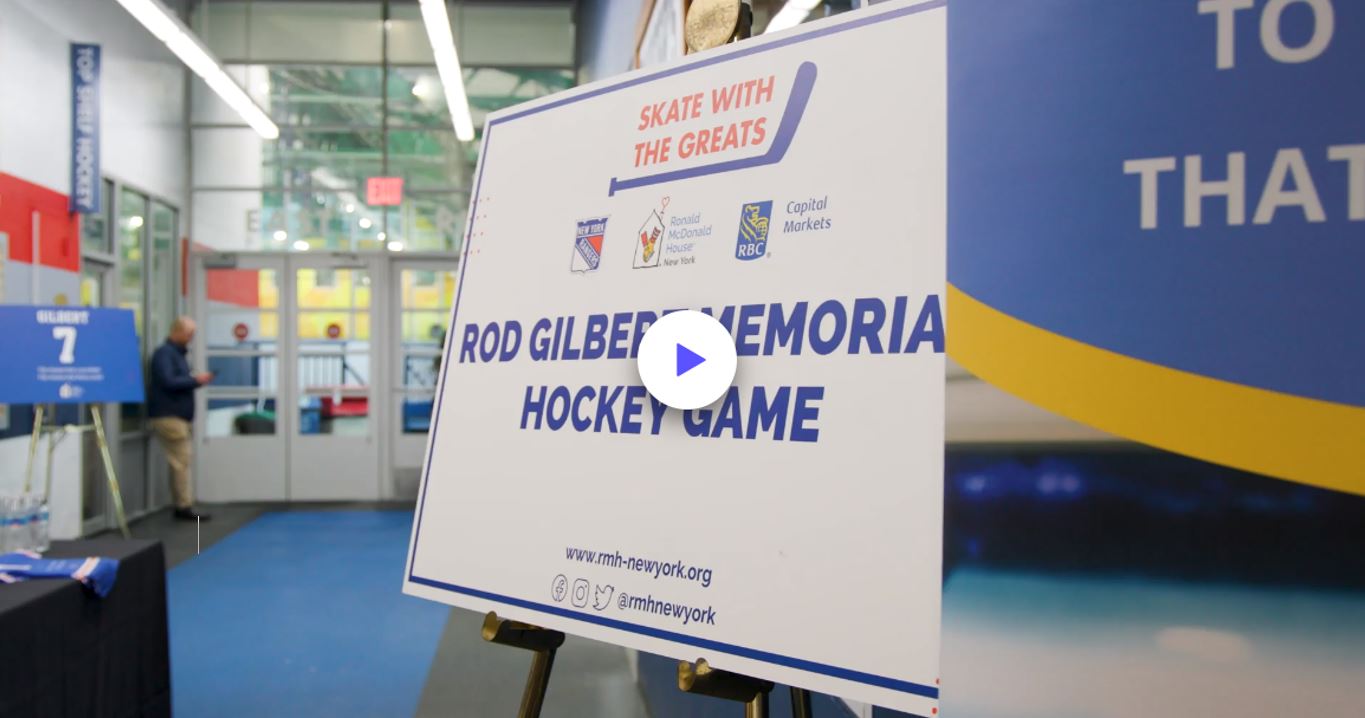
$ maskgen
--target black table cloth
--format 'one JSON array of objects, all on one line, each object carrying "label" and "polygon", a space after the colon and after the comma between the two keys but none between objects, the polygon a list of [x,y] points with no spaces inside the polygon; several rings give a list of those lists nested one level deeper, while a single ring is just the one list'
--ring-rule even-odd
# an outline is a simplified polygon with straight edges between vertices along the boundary
[{"label": "black table cloth", "polygon": [[0,586],[0,716],[7,718],[84,718],[88,717],[147,718],[171,716],[171,698],[164,553],[160,542],[103,538],[80,541],[56,541],[44,557],[65,558],[96,556],[120,560],[115,588],[102,600],[72,579],[38,579]]}]

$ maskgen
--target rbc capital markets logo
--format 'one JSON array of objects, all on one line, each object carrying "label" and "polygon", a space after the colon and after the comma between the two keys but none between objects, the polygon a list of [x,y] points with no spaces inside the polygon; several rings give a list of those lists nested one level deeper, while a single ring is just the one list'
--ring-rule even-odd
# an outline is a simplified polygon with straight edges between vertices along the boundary
[{"label": "rbc capital markets logo", "polygon": [[772,200],[759,202],[745,203],[742,208],[735,255],[737,259],[746,261],[764,256],[769,235],[769,228],[772,206]]},{"label": "rbc capital markets logo", "polygon": [[605,230],[608,218],[602,217],[578,221],[573,255],[571,262],[571,271],[585,273],[599,269],[604,243]]}]

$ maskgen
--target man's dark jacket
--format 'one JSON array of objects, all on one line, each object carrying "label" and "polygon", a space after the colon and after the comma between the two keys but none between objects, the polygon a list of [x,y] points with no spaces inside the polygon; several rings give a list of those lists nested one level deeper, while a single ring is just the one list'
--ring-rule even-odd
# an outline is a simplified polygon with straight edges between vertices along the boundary
[{"label": "man's dark jacket", "polygon": [[192,373],[186,357],[187,349],[168,340],[153,353],[150,365],[147,406],[149,417],[178,417],[192,422],[194,413],[194,399],[193,392],[199,385]]}]

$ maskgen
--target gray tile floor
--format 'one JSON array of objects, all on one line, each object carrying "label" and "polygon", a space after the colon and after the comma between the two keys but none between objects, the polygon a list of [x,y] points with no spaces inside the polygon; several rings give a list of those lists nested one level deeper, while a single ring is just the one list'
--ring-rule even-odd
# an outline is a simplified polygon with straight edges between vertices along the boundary
[{"label": "gray tile floor", "polygon": [[[493,718],[516,715],[531,656],[522,650],[486,643],[479,634],[483,616],[460,609],[451,609],[420,699],[417,716],[436,718]],[[558,652],[542,716],[546,718],[639,718],[649,716],[638,688],[630,673],[626,651],[616,646],[570,636]],[[261,504],[203,505],[214,519],[200,523],[174,520],[167,510],[136,521],[131,528],[134,537],[160,539],[165,547],[168,569],[195,557],[197,551],[216,543],[267,511],[412,509],[411,504],[336,503],[318,504]]]}]

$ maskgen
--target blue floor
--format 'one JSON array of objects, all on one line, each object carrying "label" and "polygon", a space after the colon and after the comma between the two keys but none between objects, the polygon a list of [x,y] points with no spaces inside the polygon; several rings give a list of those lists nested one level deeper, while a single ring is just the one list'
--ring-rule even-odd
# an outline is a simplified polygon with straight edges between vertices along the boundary
[{"label": "blue floor", "polygon": [[399,593],[411,521],[410,512],[329,511],[268,513],[169,572],[168,587],[174,714],[198,717],[229,716],[412,716],[415,710],[450,609]]}]

